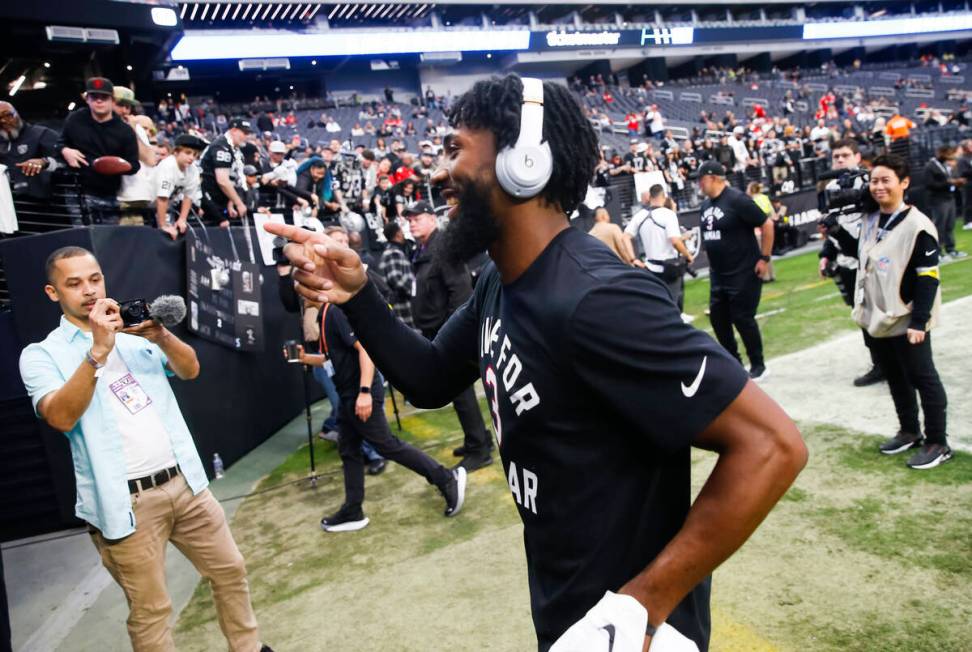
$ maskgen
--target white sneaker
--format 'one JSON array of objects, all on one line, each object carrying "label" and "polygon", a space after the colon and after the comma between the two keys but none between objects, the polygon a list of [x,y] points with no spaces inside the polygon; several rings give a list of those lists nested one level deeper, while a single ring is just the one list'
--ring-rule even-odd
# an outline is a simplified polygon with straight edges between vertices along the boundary
[{"label": "white sneaker", "polygon": [[688,324],[692,323],[695,319],[695,317],[689,314],[685,313],[681,313],[681,318],[683,322],[684,323]]},{"label": "white sneaker", "polygon": [[968,231],[968,230],[972,230],[972,222],[968,222],[963,225],[962,229]]}]

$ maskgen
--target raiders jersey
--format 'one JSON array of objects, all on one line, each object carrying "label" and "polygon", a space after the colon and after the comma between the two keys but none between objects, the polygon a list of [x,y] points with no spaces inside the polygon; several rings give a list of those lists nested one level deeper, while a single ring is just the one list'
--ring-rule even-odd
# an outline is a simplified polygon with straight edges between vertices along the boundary
[{"label": "raiders jersey", "polygon": [[226,204],[228,200],[216,181],[216,169],[223,168],[230,168],[230,180],[236,185],[241,187],[244,179],[243,169],[244,165],[241,151],[230,143],[225,133],[213,140],[200,159],[202,191],[213,201],[219,204]]}]

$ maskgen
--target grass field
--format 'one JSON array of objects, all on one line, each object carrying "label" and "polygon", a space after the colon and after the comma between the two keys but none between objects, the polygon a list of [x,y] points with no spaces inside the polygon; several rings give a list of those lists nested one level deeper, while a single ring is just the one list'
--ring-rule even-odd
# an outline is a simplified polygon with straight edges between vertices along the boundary
[{"label": "grass field", "polygon": [[[800,423],[811,454],[808,467],[748,543],[714,574],[712,650],[969,651],[972,643],[972,456],[958,452],[951,464],[920,474],[876,453],[877,438],[825,424]],[[252,496],[239,507],[232,526],[249,568],[251,590],[265,640],[278,650],[530,650],[535,644],[529,612],[521,529],[499,462],[470,476],[467,506],[455,520],[442,518],[442,497],[419,477],[393,464],[383,476],[367,479],[366,512],[373,522],[363,531],[341,535],[323,534],[317,524],[322,515],[339,506],[343,496],[339,462],[333,444],[318,441],[314,447],[323,480],[315,490],[303,483]],[[776,262],[778,281],[765,287],[761,323],[769,357],[803,348],[853,327],[831,281],[816,280],[816,256],[811,254]],[[452,464],[451,449],[462,437],[453,410],[414,412],[403,418],[403,438],[423,447],[443,463]],[[208,584],[202,582],[178,620],[176,641],[180,650],[223,649]],[[972,263],[967,258],[943,268],[945,300],[972,293]],[[298,450],[260,483],[263,489],[306,476],[307,447]],[[688,285],[686,309],[703,329],[707,284],[699,280]],[[693,483],[697,492],[716,460],[712,454],[693,452]],[[972,249],[972,232],[959,232],[959,248]]]}]

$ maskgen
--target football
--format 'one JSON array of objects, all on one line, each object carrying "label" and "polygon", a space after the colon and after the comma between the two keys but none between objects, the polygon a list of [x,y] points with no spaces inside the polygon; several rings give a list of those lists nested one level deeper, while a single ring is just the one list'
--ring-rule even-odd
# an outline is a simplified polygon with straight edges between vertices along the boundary
[{"label": "football", "polygon": [[97,173],[105,175],[120,175],[131,171],[132,167],[130,163],[121,157],[113,156],[103,156],[94,160],[92,164],[93,168]]}]

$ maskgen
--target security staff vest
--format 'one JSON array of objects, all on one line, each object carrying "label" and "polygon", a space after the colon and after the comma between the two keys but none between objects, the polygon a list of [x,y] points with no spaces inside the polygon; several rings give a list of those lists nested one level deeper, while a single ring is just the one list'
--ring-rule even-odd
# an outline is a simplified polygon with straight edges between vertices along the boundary
[{"label": "security staff vest", "polygon": [[[855,290],[855,303],[852,313],[853,320],[875,338],[884,338],[904,335],[909,327],[912,304],[903,302],[900,295],[901,282],[908,267],[918,235],[922,232],[927,232],[937,240],[937,230],[930,220],[915,207],[911,207],[904,218],[878,241],[878,236],[881,231],[876,225],[877,216],[872,214],[865,219],[859,242],[859,266]],[[939,285],[926,329],[930,330],[937,325],[941,301],[941,288]],[[873,228],[866,228],[872,218],[875,222]]]}]

